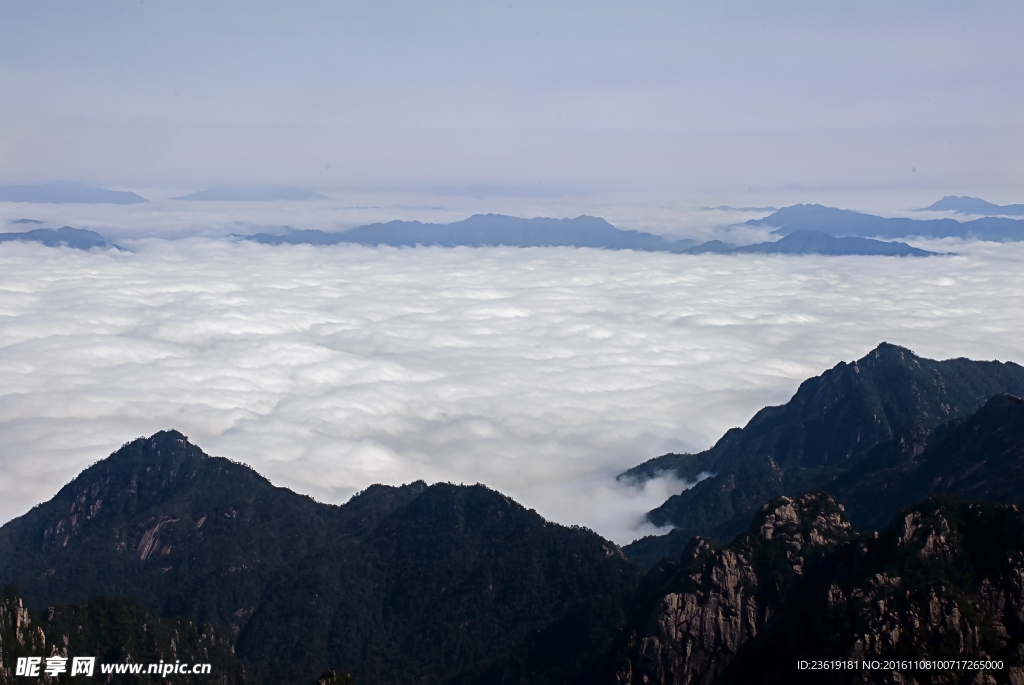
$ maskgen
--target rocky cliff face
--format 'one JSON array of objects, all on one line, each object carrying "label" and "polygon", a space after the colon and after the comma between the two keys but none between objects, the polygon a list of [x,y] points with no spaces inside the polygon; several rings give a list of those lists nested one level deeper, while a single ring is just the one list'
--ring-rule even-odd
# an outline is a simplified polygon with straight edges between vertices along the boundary
[{"label": "rocky cliff face", "polygon": [[[852,530],[841,507],[828,494],[816,493],[799,498],[780,497],[767,503],[748,530],[725,549],[715,549],[707,539],[695,539],[680,562],[655,569],[649,595],[605,680],[616,685],[824,682],[847,683],[1024,683],[1024,516],[1017,507],[962,502],[954,498],[931,499],[906,511],[883,534],[859,535]],[[1001,661],[1001,668],[952,667],[916,669],[885,667],[886,660]],[[825,671],[799,670],[798,662],[817,660],[856,662],[856,667]],[[880,662],[877,668],[860,668],[863,660]]]},{"label": "rocky cliff face", "polygon": [[[208,625],[197,628],[184,619],[164,619],[153,617],[135,601],[100,598],[81,605],[61,605],[50,607],[42,615],[30,609],[14,588],[9,585],[0,595],[0,685],[13,685],[34,682],[52,683],[77,682],[134,683],[150,682],[150,676],[102,674],[99,664],[141,664],[182,662],[187,664],[210,663],[210,674],[169,675],[159,680],[166,682],[212,685],[244,685],[256,682],[246,671],[234,654],[230,642]],[[95,675],[70,678],[67,672],[59,676],[48,675],[41,669],[37,679],[16,674],[18,657],[60,657],[67,659],[75,656],[96,656]]]},{"label": "rocky cliff face", "polygon": [[747,532],[726,549],[716,550],[709,538],[696,537],[685,550],[682,562],[660,585],[657,598],[645,626],[629,635],[629,658],[616,670],[614,681],[622,685],[637,683],[712,683],[724,672],[744,645],[761,634],[777,614],[794,582],[803,575],[805,568],[853,537],[853,532],[841,508],[828,495],[816,494],[798,498],[781,497],[764,506]]},{"label": "rocky cliff face", "polygon": [[0,596],[0,685],[8,685],[15,682],[15,666],[17,657],[44,653],[46,646],[46,637],[40,626],[33,623],[29,610],[24,604],[22,598],[9,589]]}]

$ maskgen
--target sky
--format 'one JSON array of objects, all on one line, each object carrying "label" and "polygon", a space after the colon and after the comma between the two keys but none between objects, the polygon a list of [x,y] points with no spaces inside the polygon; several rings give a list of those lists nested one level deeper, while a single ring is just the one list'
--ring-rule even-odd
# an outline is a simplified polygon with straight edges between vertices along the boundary
[{"label": "sky", "polygon": [[81,470],[137,437],[175,427],[207,452],[249,464],[276,483],[336,504],[373,483],[437,482],[484,483],[562,524],[585,525],[621,544],[654,530],[640,518],[684,484],[659,481],[642,490],[615,483],[617,473],[662,453],[707,449],[729,428],[745,424],[760,407],[786,402],[802,381],[844,361],[859,359],[884,340],[925,355],[1024,362],[1024,245],[934,241],[924,246],[957,255],[925,258],[681,255],[565,248],[395,248],[282,246],[194,238],[137,240],[131,251],[83,251],[21,243],[0,243],[0,522],[46,500]]},{"label": "sky", "polygon": [[976,188],[1020,188],[1024,183],[1024,45],[1024,4],[1013,2],[627,2],[273,2],[8,0],[0,5],[0,183],[72,179],[122,187],[200,188],[217,183],[289,183],[322,189],[411,189],[448,192],[480,187],[523,194],[619,190],[706,193],[785,186],[868,188],[905,186],[964,192]]}]

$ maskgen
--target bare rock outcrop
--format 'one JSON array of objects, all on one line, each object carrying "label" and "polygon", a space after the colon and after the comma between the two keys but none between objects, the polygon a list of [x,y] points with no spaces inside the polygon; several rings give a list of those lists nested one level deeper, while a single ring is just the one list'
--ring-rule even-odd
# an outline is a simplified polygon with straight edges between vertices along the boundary
[{"label": "bare rock outcrop", "polygon": [[[97,598],[83,604],[54,605],[39,613],[27,605],[15,586],[7,585],[0,593],[0,685],[69,682],[68,661],[71,657],[95,656],[94,674],[76,676],[70,682],[90,681],[112,683],[152,682],[150,677],[102,675],[99,664],[208,663],[211,667],[209,674],[175,674],[169,679],[160,678],[159,682],[171,682],[186,685],[243,685],[256,682],[234,654],[230,639],[219,633],[209,624],[196,626],[183,619],[154,617],[138,603],[127,599]],[[36,675],[18,674],[18,662],[20,658],[35,659]],[[58,660],[51,666],[47,663],[51,659]]]},{"label": "bare rock outcrop", "polygon": [[747,642],[757,637],[776,614],[788,588],[803,574],[805,567],[854,535],[840,505],[823,493],[813,493],[799,498],[779,497],[764,505],[748,531],[727,548],[715,551],[707,538],[696,538],[684,553],[684,566],[669,580],[644,629],[631,636],[630,657],[615,673],[615,682],[621,685],[640,683],[704,684],[714,682]]},{"label": "bare rock outcrop", "polygon": [[30,612],[19,595],[8,589],[0,593],[0,685],[14,684],[16,679],[15,672],[16,661],[19,656],[43,653],[46,648],[46,637],[41,627],[33,621]]},{"label": "bare rock outcrop", "polygon": [[[1016,506],[966,503],[956,498],[933,498],[904,511],[885,532],[858,535],[851,529],[840,506],[822,492],[798,498],[778,497],[761,509],[748,530],[727,547],[716,551],[706,539],[695,539],[674,569],[655,569],[659,579],[651,589],[646,617],[636,622],[606,680],[621,685],[723,685],[735,683],[1024,683],[1024,516]],[[797,666],[818,661],[843,662],[843,668],[817,672]],[[893,662],[930,662],[928,667],[894,667]]]}]

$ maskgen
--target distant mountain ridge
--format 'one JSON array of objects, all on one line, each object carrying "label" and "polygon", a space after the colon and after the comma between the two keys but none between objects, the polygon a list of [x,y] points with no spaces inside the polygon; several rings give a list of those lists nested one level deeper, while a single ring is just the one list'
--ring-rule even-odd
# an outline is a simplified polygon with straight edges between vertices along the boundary
[{"label": "distant mountain ridge", "polygon": [[[927,256],[938,254],[902,243],[860,238],[836,238],[821,232],[799,230],[776,241],[739,247],[717,240],[699,244],[690,239],[673,241],[657,235],[618,229],[600,218],[582,216],[575,219],[522,219],[497,215],[475,215],[469,219],[453,224],[427,224],[397,221],[360,227],[341,233],[332,233],[316,230],[296,230],[283,235],[259,234],[241,237],[246,240],[274,245],[289,244],[329,245],[351,243],[371,246],[384,245],[403,247],[422,245],[448,247],[466,246],[565,247],[584,247],[649,251],[665,251],[680,254],[745,254]],[[0,233],[0,241],[31,241],[50,246],[67,246],[80,249],[96,247],[119,247],[98,233],[66,226],[59,229],[40,228],[22,232]],[[15,223],[41,223],[35,220],[22,219]]]},{"label": "distant mountain ridge", "polygon": [[149,202],[146,199],[132,192],[107,190],[107,189],[92,187],[82,183],[69,181],[54,181],[48,183],[0,186],[0,202],[70,203],[107,204],[133,204]]},{"label": "distant mountain ridge", "polygon": [[[843,362],[815,378],[804,381],[788,403],[759,410],[744,428],[732,428],[710,449],[695,455],[670,454],[652,459],[619,475],[620,480],[642,482],[667,471],[691,483],[702,474],[715,474],[649,512],[648,519],[657,526],[673,525],[676,529],[664,536],[648,536],[623,548],[635,560],[650,566],[663,556],[676,554],[695,533],[726,540],[740,529],[763,501],[780,494],[799,494],[817,488],[834,493],[850,506],[855,525],[883,525],[896,509],[932,492],[961,492],[955,488],[903,491],[893,472],[885,470],[900,459],[886,454],[903,452],[899,445],[913,429],[928,432],[950,421],[964,419],[985,408],[990,398],[1006,393],[1024,396],[1024,367],[1008,362],[980,362],[963,359],[935,361],[918,357],[905,348],[883,343],[863,358],[850,364]],[[992,480],[987,487],[962,493],[978,499],[997,494]],[[892,490],[877,494],[867,483],[892,484]],[[1024,477],[1015,484],[1024,499]],[[859,500],[850,493],[865,492]]]},{"label": "distant mountain ridge", "polygon": [[331,233],[315,230],[299,230],[283,235],[255,234],[245,239],[266,244],[303,244],[326,245],[353,243],[372,246],[387,245],[397,247],[434,246],[447,247],[470,246],[556,247],[560,246],[680,252],[697,243],[692,240],[671,241],[661,236],[630,230],[620,230],[601,218],[582,215],[572,219],[533,218],[529,219],[492,214],[477,215],[449,224],[427,224],[416,221],[394,221],[357,227],[345,232]]},{"label": "distant mountain ridge", "polygon": [[1024,204],[998,205],[978,198],[967,196],[944,196],[943,198],[923,210],[952,211],[963,214],[969,214],[999,216],[1024,216]]},{"label": "distant mountain ridge", "polygon": [[316,230],[297,230],[283,235],[257,234],[243,237],[248,240],[272,245],[291,244],[329,245],[351,243],[373,246],[413,247],[420,246],[459,247],[509,246],[518,247],[579,247],[660,251],[683,254],[794,254],[925,256],[937,254],[901,243],[859,238],[836,238],[818,231],[799,231],[778,241],[740,247],[716,240],[701,244],[691,239],[672,240],[654,234],[618,229],[603,219],[584,215],[571,219],[532,218],[526,219],[487,213],[449,224],[426,224],[416,221],[396,221],[357,227],[345,232],[332,233]]},{"label": "distant mountain ridge", "polygon": [[886,218],[849,210],[833,208],[815,204],[799,204],[781,209],[764,218],[750,220],[741,225],[753,227],[773,227],[776,233],[787,235],[802,230],[823,232],[835,237],[855,237],[892,239],[914,236],[930,238],[946,238],[953,237],[1000,241],[1024,241],[1024,220],[995,217],[988,217],[962,222],[950,218],[925,220],[902,218]]}]

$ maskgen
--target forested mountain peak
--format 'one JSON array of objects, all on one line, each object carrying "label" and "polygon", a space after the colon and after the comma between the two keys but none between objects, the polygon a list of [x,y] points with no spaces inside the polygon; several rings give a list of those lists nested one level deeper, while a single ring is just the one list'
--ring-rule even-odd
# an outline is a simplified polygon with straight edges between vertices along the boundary
[{"label": "forested mountain peak", "polygon": [[859,464],[873,448],[894,439],[913,424],[929,430],[954,419],[964,418],[981,409],[989,398],[1002,393],[1024,393],[1024,368],[1011,362],[975,361],[961,358],[939,361],[924,358],[903,347],[884,342],[856,362],[841,362],[820,375],[802,382],[790,401],[783,405],[763,408],[744,427],[730,430],[711,448],[698,454],[671,454],[653,459],[625,472],[619,478],[643,481],[669,471],[691,482],[703,473],[714,475],[673,497],[648,515],[656,525],[674,525],[677,530],[662,538],[647,538],[625,548],[628,555],[649,565],[666,553],[680,549],[697,532],[725,540],[741,530],[754,510],[768,498],[785,493],[798,494],[816,488],[830,489],[832,482]]},{"label": "forested mountain peak", "polygon": [[420,481],[399,487],[372,485],[342,506],[324,504],[272,484],[248,466],[206,454],[177,431],[167,431],[133,441],[81,473],[50,500],[0,528],[0,583],[16,582],[31,607],[87,601],[99,595],[132,597],[158,616],[179,617],[197,625],[208,622],[232,637],[234,647],[256,676],[268,683],[312,682],[327,669],[351,673],[358,682],[437,682],[506,655],[527,637],[586,605],[614,614],[639,580],[640,571],[614,544],[587,530],[554,524],[502,494],[481,485],[427,484]]}]

